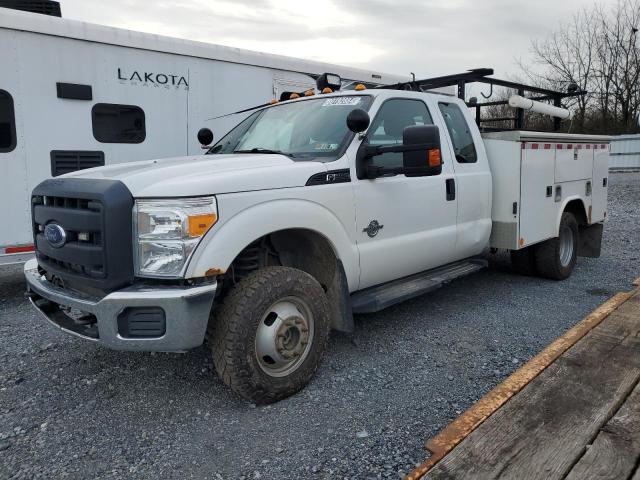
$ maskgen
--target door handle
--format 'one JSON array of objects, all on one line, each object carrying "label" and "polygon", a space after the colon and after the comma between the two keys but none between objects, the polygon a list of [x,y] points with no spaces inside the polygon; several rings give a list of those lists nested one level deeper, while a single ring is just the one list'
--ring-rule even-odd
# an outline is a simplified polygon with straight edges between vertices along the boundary
[{"label": "door handle", "polygon": [[455,179],[451,178],[447,179],[446,180],[446,200],[449,201],[455,200],[456,196],[456,194]]}]

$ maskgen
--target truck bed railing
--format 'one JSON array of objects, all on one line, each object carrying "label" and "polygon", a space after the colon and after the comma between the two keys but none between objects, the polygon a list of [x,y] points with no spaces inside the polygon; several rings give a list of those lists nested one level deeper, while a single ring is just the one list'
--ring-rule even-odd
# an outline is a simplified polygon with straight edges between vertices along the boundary
[{"label": "truck bed railing", "polygon": [[[516,107],[516,115],[512,117],[491,118],[482,116],[482,108],[493,106],[508,105],[508,99],[478,103],[476,96],[466,101],[466,84],[476,83],[489,84],[493,92],[493,86],[513,89],[521,96],[536,101],[551,101],[555,107],[562,107],[562,99],[586,94],[588,92],[579,90],[576,84],[570,84],[566,92],[556,91],[531,85],[490,77],[495,71],[490,68],[480,68],[472,69],[462,73],[416,80],[378,87],[376,88],[419,91],[426,91],[451,86],[457,87],[457,96],[466,102],[468,106],[475,109],[476,124],[481,128],[481,123],[513,121],[513,128],[506,128],[502,130],[524,130],[524,110]],[[553,130],[558,131],[561,126],[561,118],[554,118]],[[483,127],[483,130],[495,130],[495,127]],[[527,97],[527,93],[537,95]]]}]

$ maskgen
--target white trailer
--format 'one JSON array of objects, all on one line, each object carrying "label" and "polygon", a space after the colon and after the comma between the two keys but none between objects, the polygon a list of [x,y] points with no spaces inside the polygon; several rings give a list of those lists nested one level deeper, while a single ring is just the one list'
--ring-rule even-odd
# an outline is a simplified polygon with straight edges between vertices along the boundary
[{"label": "white trailer", "polygon": [[0,193],[4,207],[0,211],[0,265],[23,262],[33,254],[33,239],[29,217],[29,195],[34,186],[46,178],[80,169],[146,159],[192,155],[201,152],[196,133],[203,125],[211,128],[218,138],[239,121],[237,114],[211,121],[214,117],[268,101],[286,91],[306,89],[315,85],[314,76],[327,72],[337,73],[345,80],[379,84],[401,81],[407,78],[368,71],[137,32],[0,8],[0,167]]}]

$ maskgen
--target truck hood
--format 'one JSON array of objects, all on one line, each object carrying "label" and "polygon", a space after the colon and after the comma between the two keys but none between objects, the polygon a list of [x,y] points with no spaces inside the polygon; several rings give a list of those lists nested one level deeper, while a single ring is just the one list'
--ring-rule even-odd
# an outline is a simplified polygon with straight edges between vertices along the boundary
[{"label": "truck hood", "polygon": [[195,196],[304,186],[311,175],[327,171],[325,165],[316,161],[304,161],[296,162],[283,155],[271,154],[231,154],[227,155],[203,155],[151,160],[95,168],[67,174],[68,177],[121,180],[135,197],[152,197]]}]

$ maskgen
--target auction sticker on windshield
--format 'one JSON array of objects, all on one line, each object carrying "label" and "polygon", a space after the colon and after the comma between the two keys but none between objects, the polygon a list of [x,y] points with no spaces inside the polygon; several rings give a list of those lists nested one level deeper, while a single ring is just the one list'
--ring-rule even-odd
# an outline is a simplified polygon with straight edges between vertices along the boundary
[{"label": "auction sticker on windshield", "polygon": [[339,145],[335,143],[316,143],[313,147],[317,150],[337,150]]},{"label": "auction sticker on windshield", "polygon": [[325,100],[322,105],[323,107],[328,106],[342,106],[347,105],[351,106],[358,105],[361,101],[361,97],[333,97]]}]

